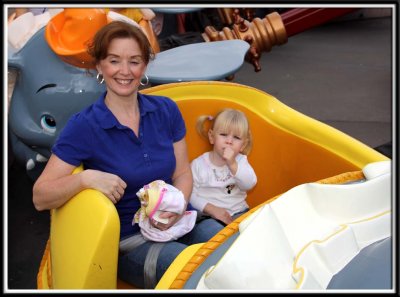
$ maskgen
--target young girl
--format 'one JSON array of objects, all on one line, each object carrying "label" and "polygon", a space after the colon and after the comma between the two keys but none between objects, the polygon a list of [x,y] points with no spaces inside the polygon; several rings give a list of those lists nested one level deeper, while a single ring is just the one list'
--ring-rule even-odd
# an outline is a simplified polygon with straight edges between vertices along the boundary
[{"label": "young girl", "polygon": [[[238,110],[230,109],[224,109],[213,118],[210,116],[202,116],[198,119],[196,128],[199,133],[208,140],[213,146],[212,150],[203,154],[192,161],[191,166],[194,181],[192,193],[190,199],[190,204],[204,216],[210,216],[217,220],[221,221],[225,224],[231,223],[234,218],[247,211],[249,207],[246,201],[247,191],[253,188],[257,182],[257,178],[253,169],[247,159],[247,155],[250,151],[252,146],[252,139],[248,121],[244,113]],[[204,125],[207,120],[211,121],[211,128],[206,132]]]}]

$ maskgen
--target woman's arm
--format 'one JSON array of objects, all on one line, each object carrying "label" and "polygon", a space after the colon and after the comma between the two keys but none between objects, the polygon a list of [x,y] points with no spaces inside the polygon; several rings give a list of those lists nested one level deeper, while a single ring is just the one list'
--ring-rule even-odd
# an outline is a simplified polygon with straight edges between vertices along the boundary
[{"label": "woman's arm", "polygon": [[126,183],[116,175],[94,170],[85,170],[76,174],[71,174],[75,167],[69,164],[60,159],[56,155],[52,155],[49,160],[44,170],[35,183],[33,189],[33,202],[37,210],[53,209],[61,206],[76,194],[85,189],[92,188],[100,191],[104,194],[114,203],[118,202],[123,195],[126,187]]},{"label": "woman's arm", "polygon": [[188,204],[191,195],[193,183],[193,179],[189,161],[186,142],[184,138],[174,144],[174,150],[176,161],[176,168],[172,178],[173,185],[181,191],[183,192],[186,201]]},{"label": "woman's arm", "polygon": [[[186,206],[189,202],[193,184],[193,179],[189,161],[185,139],[182,139],[174,144],[174,152],[176,160],[176,167],[172,179],[173,186],[182,191],[186,201]],[[180,215],[170,212],[165,212],[160,215],[160,218],[168,218],[169,222],[166,224],[154,223],[156,222],[152,221],[153,226],[161,230],[165,230],[169,228],[173,225],[182,217],[184,213]]]}]

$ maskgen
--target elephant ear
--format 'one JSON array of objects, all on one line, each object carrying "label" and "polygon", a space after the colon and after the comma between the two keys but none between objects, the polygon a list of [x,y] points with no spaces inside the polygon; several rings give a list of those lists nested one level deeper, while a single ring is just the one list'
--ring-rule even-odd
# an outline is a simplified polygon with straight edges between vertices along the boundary
[{"label": "elephant ear", "polygon": [[21,69],[22,67],[22,56],[18,54],[18,52],[15,48],[10,45],[8,45],[8,68],[14,68]]},{"label": "elephant ear", "polygon": [[[13,44],[12,40],[15,39],[14,35],[16,34],[17,28],[18,30],[20,20],[16,19],[9,23],[7,28],[8,36],[7,48],[8,60],[8,68],[14,68],[21,69],[22,67],[22,57],[19,53],[20,49],[22,48],[15,45],[17,44]],[[19,32],[18,36],[26,34],[23,32]],[[22,17],[23,20],[26,17]]]},{"label": "elephant ear", "polygon": [[8,100],[8,110],[11,103],[12,93],[13,93],[19,69],[22,69],[22,60],[21,56],[17,54],[14,48],[10,49],[11,47],[12,46],[8,46],[8,80],[7,78],[8,86],[8,94],[7,92]]}]

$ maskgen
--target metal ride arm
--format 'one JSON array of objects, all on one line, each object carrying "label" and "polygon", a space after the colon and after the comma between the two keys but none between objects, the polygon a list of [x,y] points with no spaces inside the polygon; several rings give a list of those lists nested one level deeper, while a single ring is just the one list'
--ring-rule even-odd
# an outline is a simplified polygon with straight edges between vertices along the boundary
[{"label": "metal ride arm", "polygon": [[[269,52],[274,45],[281,45],[287,42],[289,37],[324,23],[335,18],[350,13],[358,8],[301,8],[291,9],[280,14],[277,12],[268,13],[263,19],[258,18],[254,18],[249,9],[239,9],[225,8],[219,10],[220,17],[224,20],[224,23],[231,25],[231,28],[225,26],[221,31],[217,31],[213,26],[207,26],[204,33],[202,35],[205,41],[213,41],[237,39],[241,39],[249,43],[250,47],[246,60],[253,64],[256,72],[262,70],[259,61],[262,52]],[[241,16],[242,10],[246,15],[247,20]]]}]

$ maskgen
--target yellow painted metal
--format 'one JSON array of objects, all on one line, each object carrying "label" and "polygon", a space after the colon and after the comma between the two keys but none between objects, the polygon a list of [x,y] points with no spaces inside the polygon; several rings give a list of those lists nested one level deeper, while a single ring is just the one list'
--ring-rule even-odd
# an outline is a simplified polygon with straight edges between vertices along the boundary
[{"label": "yellow painted metal", "polygon": [[51,264],[50,263],[50,254],[47,248],[42,258],[37,277],[37,288],[40,289],[51,289],[51,277],[49,274]]},{"label": "yellow painted metal", "polygon": [[38,284],[38,288],[41,289],[51,289],[47,280],[48,280],[48,276],[49,277],[47,273],[48,269],[48,266],[46,265],[50,264],[46,261],[44,264],[44,266],[42,272],[42,278]]},{"label": "yellow painted metal", "polygon": [[201,244],[195,244],[188,247],[181,252],[178,256],[172,263],[158,283],[155,289],[161,290],[169,288],[172,282],[176,279],[177,275],[181,272],[182,269],[193,256],[203,245],[203,243],[199,243]]},{"label": "yellow painted metal", "polygon": [[51,276],[53,289],[111,289],[116,288],[117,280],[117,263],[120,227],[119,218],[115,207],[109,199],[96,190],[89,189],[81,192],[75,196],[67,203],[61,207],[51,211],[50,249],[51,261]]},{"label": "yellow painted metal", "polygon": [[119,219],[115,207],[109,199],[99,192],[94,190],[89,189],[81,192],[59,209],[53,210],[52,215],[51,232],[50,236],[51,244],[52,275],[53,289],[59,289],[78,288],[89,289],[116,288],[116,284],[117,268],[115,264],[117,260],[120,228]]},{"label": "yellow painted metal", "polygon": [[[214,115],[221,109],[227,107],[240,109],[248,116],[254,139],[253,149],[249,156],[249,161],[253,166],[258,178],[258,183],[248,196],[248,204],[252,208],[265,202],[297,185],[308,182],[312,182],[343,173],[361,169],[369,163],[388,159],[385,156],[351,137],[331,127],[291,109],[269,94],[254,88],[233,83],[208,81],[166,84],[142,90],[141,93],[167,96],[176,101],[183,115],[187,129],[187,140],[190,160],[211,148],[207,141],[200,137],[195,130],[195,123],[198,116],[204,114]],[[114,205],[104,195],[94,190],[85,190],[74,197],[63,206],[51,212],[50,253],[44,256],[44,260],[51,259],[51,267],[44,278],[43,267],[48,265],[42,265],[39,272],[42,283],[38,288],[73,289],[114,289],[117,285],[117,265],[119,234],[119,219]],[[183,264],[188,255],[199,248],[194,245],[178,258],[173,268],[169,269],[159,288],[171,279]],[[51,286],[45,283],[50,276]]]}]

